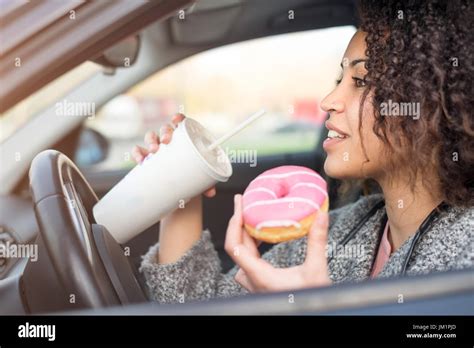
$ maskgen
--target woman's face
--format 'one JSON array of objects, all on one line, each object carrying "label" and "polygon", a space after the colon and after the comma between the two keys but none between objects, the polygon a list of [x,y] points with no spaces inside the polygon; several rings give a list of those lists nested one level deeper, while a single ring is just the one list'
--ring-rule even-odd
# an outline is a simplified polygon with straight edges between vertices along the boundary
[{"label": "woman's face", "polygon": [[[365,40],[365,34],[358,30],[349,43],[341,63],[342,69],[342,77],[334,90],[322,100],[321,107],[331,115],[326,123],[329,133],[328,138],[324,143],[324,148],[327,153],[327,158],[324,165],[325,171],[329,176],[340,179],[376,178],[383,173],[383,166],[381,152],[383,144],[372,131],[374,116],[371,94],[367,96],[362,115],[362,128],[359,134],[359,115],[360,101],[365,88],[364,78],[367,72],[364,66],[366,57],[365,52],[366,47]],[[367,157],[364,154],[361,141],[362,136]],[[336,138],[340,133],[344,138]],[[331,131],[336,130],[338,134]]]}]

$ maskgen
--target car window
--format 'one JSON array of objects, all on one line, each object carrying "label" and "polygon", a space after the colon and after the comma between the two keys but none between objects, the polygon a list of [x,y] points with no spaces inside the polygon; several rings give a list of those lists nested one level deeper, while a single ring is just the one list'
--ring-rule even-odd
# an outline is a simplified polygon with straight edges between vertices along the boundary
[{"label": "car window", "polygon": [[13,134],[27,122],[39,113],[43,109],[47,107],[60,98],[89,77],[101,70],[101,66],[91,62],[85,62],[70,71],[54,80],[7,111],[0,115],[0,143]]},{"label": "car window", "polygon": [[273,36],[225,46],[194,55],[156,73],[106,104],[87,124],[107,137],[110,143],[108,159],[100,165],[106,169],[119,169],[133,166],[130,156],[130,151],[134,144],[142,144],[146,130],[158,130],[162,124],[167,123],[175,112],[180,112],[199,121],[218,137],[258,110],[265,108],[267,113],[247,129],[222,145],[226,151],[252,150],[259,156],[310,151],[315,148],[326,115],[320,108],[320,101],[333,87],[340,71],[339,64],[345,48],[355,30],[352,25]]}]

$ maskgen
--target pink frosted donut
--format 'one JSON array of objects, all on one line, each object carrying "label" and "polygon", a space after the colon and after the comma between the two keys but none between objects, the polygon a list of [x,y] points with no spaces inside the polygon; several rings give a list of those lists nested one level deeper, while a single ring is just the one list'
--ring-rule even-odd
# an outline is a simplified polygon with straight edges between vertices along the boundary
[{"label": "pink frosted donut", "polygon": [[308,168],[300,166],[281,166],[266,171],[255,178],[246,189],[243,195],[243,216],[245,228],[250,235],[257,239],[271,243],[276,243],[302,237],[308,233],[315,218],[319,211],[327,211],[329,203],[326,182],[319,174]]}]

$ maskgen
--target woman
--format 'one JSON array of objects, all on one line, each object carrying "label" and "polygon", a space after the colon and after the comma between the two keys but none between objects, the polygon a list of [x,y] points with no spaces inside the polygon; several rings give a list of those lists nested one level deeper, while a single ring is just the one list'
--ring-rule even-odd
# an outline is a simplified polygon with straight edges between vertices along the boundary
[{"label": "woman", "polygon": [[[219,259],[210,239],[209,231],[202,231],[202,215],[201,198],[196,196],[184,209],[179,209],[162,220],[159,242],[145,255],[141,268],[154,299],[164,303],[232,296],[253,292],[286,290],[329,285],[333,283],[403,275],[414,275],[474,266],[474,127],[472,89],[473,72],[472,51],[472,7],[468,1],[428,1],[410,4],[370,1],[361,3],[361,26],[349,43],[341,63],[342,75],[336,87],[322,102],[322,108],[330,114],[326,126],[342,135],[344,139],[327,139],[324,145],[327,156],[323,169],[329,176],[340,179],[371,179],[379,184],[382,194],[366,196],[355,203],[319,216],[307,237],[276,245],[263,255],[259,254],[256,242],[242,228],[241,196],[236,194],[234,214],[228,225],[225,248],[238,266],[225,274],[221,273]],[[160,137],[151,132],[145,137],[150,149],[135,147],[134,158],[140,162],[148,153],[157,151],[160,143],[169,143],[173,127],[167,126],[160,129]],[[172,122],[176,125],[184,116],[176,115]],[[204,194],[210,197],[216,194],[212,187]]]}]

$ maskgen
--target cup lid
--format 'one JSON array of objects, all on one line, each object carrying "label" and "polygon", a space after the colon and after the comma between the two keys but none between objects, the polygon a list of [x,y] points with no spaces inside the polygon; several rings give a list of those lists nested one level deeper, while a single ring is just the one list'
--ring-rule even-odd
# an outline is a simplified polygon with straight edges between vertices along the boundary
[{"label": "cup lid", "polygon": [[190,118],[185,118],[182,123],[183,124],[184,132],[189,140],[194,145],[193,147],[205,165],[205,168],[212,177],[219,181],[224,182],[232,175],[232,165],[225,151],[219,146],[218,146],[212,150],[208,150],[208,148],[216,139],[208,130],[195,120]]}]

